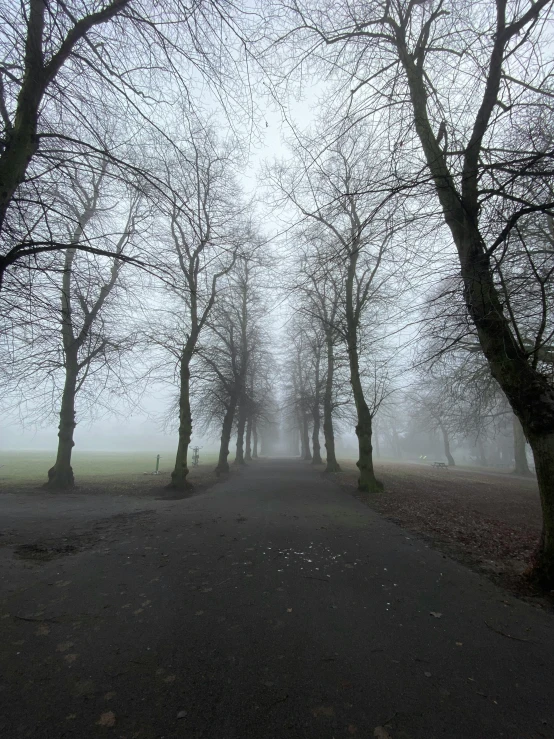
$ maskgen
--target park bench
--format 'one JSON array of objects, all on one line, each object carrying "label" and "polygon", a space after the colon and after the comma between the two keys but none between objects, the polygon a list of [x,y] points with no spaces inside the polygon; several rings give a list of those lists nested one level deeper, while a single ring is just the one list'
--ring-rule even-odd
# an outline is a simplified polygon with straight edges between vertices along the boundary
[{"label": "park bench", "polygon": [[434,461],[433,463],[432,461],[432,466],[438,468],[448,468],[448,464],[444,462],[438,461]]}]

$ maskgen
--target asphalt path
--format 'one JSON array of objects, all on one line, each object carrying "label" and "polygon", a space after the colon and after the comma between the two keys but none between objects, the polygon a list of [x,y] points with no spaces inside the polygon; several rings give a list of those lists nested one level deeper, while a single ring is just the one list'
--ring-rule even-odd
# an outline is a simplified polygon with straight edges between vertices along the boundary
[{"label": "asphalt path", "polygon": [[[20,556],[11,545],[1,548],[0,662],[0,737],[46,739],[105,737],[125,739],[329,739],[343,737],[389,739],[473,739],[554,737],[554,620],[551,614],[509,595],[400,528],[386,521],[306,464],[295,460],[268,460],[254,464],[202,494],[184,500],[125,503],[96,520],[87,501],[82,501],[86,516],[77,527],[78,504],[72,496],[71,517],[60,515],[44,524],[49,539],[76,543],[74,549],[45,561]],[[13,534],[23,522],[12,499],[1,524]]]}]

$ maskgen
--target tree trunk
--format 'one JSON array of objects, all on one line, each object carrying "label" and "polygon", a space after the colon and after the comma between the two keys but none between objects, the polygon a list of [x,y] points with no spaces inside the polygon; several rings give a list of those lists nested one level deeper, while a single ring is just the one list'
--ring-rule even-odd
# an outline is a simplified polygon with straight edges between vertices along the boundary
[{"label": "tree trunk", "polygon": [[320,415],[320,372],[321,348],[318,346],[315,350],[314,397],[312,408],[312,416],[313,422],[312,439],[313,455],[312,464],[322,464],[321,449],[319,437],[321,420]]},{"label": "tree trunk", "polygon": [[313,419],[313,424],[312,441],[313,453],[312,464],[322,464],[323,462],[321,457],[320,448],[319,434],[320,428],[320,424],[319,403],[316,407],[314,404]]},{"label": "tree trunk", "polygon": [[[482,134],[473,137],[464,154],[461,192],[447,166],[447,160],[434,134],[427,112],[427,84],[420,67],[403,42],[399,40],[400,58],[406,72],[414,114],[414,122],[443,212],[445,222],[451,231],[458,253],[467,309],[475,325],[480,345],[494,377],[499,383],[520,423],[533,451],[541,499],[544,528],[535,562],[536,577],[548,588],[554,588],[554,440],[554,389],[544,375],[531,364],[526,350],[520,345],[508,320],[496,285],[487,245],[479,227],[479,203],[478,180]],[[501,84],[503,44],[507,43],[505,35],[496,34],[486,88],[476,125],[483,133],[493,112]]]},{"label": "tree trunk", "polygon": [[181,358],[180,377],[179,416],[178,445],[174,470],[171,475],[171,481],[170,486],[179,489],[185,489],[192,486],[187,480],[189,470],[187,465],[188,457],[188,450],[192,434],[192,419],[190,403],[190,364],[192,356],[193,348],[186,347]]},{"label": "tree trunk", "polygon": [[237,465],[245,465],[244,452],[244,440],[246,421],[246,405],[242,397],[239,405],[239,409],[237,431],[236,453],[234,463]]},{"label": "tree trunk", "polygon": [[304,460],[308,461],[312,460],[312,455],[310,450],[309,437],[309,428],[308,415],[305,411],[302,414],[302,426],[301,430],[302,446],[302,455]]},{"label": "tree trunk", "polygon": [[526,452],[526,440],[521,423],[515,414],[513,416],[513,430],[514,452],[514,467],[513,474],[525,476],[530,476],[531,474],[528,464]]},{"label": "tree trunk", "polygon": [[364,397],[359,371],[359,363],[357,351],[356,333],[353,329],[349,332],[348,343],[348,349],[351,383],[357,414],[356,434],[358,438],[359,458],[357,463],[360,473],[358,481],[358,489],[367,492],[377,492],[383,489],[382,484],[375,478],[372,455],[372,417]]},{"label": "tree trunk", "polygon": [[258,442],[257,421],[255,417],[254,418],[252,424],[253,447],[252,454],[252,459],[258,459]]},{"label": "tree trunk", "polygon": [[72,449],[74,445],[73,435],[76,426],[75,415],[75,404],[78,370],[76,357],[70,359],[66,357],[66,372],[60,414],[57,457],[54,465],[48,472],[48,480],[47,487],[55,489],[66,489],[74,486],[74,476],[71,464]]},{"label": "tree trunk", "polygon": [[252,416],[249,416],[247,420],[246,431],[246,437],[245,460],[247,462],[252,460],[252,447],[251,443],[252,435],[252,429],[253,421]]},{"label": "tree trunk", "polygon": [[441,424],[439,424],[442,433],[444,446],[444,452],[449,466],[456,466],[455,461],[451,453],[450,447],[450,443],[447,431],[445,427]]},{"label": "tree trunk", "polygon": [[217,475],[223,474],[229,472],[229,467],[228,460],[230,439],[232,431],[234,417],[236,406],[236,397],[231,397],[230,402],[225,414],[222,427],[219,456],[218,463],[215,469]]},{"label": "tree trunk", "polygon": [[534,575],[543,585],[550,586],[554,581],[554,434],[539,436],[527,436],[533,452],[540,495],[543,515],[543,526],[538,548],[534,560]]},{"label": "tree trunk", "polygon": [[326,338],[327,350],[327,370],[324,394],[324,413],[323,426],[326,454],[326,473],[334,473],[340,471],[340,467],[336,459],[334,433],[332,413],[334,368],[334,351],[332,334],[328,334]]},{"label": "tree trunk", "polygon": [[356,426],[356,434],[358,438],[359,452],[359,458],[357,463],[360,473],[358,481],[358,488],[363,491],[368,492],[377,492],[383,489],[382,483],[377,480],[374,473],[372,453],[372,418],[364,397],[359,375],[356,373],[352,380],[352,384],[357,414],[358,422]]}]

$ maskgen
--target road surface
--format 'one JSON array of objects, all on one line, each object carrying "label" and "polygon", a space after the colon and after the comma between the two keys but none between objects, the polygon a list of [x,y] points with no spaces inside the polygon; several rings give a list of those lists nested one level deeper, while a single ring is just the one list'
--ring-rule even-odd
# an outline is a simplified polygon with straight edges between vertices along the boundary
[{"label": "road surface", "polygon": [[554,737],[554,616],[511,596],[382,518],[305,463],[294,460],[269,460],[257,463],[202,494],[182,500],[149,501],[120,498],[103,507],[101,498],[79,502],[79,495],[50,497],[40,504],[39,518],[26,523],[33,502],[0,495],[4,547],[0,548],[2,660],[0,666],[0,737],[44,739],[107,737],[126,739],[335,739],[342,737],[390,739],[473,739]]}]

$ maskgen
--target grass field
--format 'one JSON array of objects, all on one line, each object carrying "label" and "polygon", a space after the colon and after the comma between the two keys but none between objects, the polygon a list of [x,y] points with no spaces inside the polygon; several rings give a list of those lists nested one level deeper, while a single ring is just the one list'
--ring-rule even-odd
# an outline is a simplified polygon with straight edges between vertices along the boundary
[{"label": "grass field", "polygon": [[[76,479],[85,481],[120,478],[133,478],[146,472],[151,472],[155,469],[156,454],[148,451],[138,452],[81,452],[76,450],[72,457],[72,465]],[[0,451],[0,483],[38,483],[46,480],[48,470],[55,461],[55,452],[19,451]],[[174,453],[168,452],[160,456],[160,473],[169,475],[173,467]],[[215,465],[218,459],[214,453],[204,455],[201,451],[200,462],[202,467]]]}]

